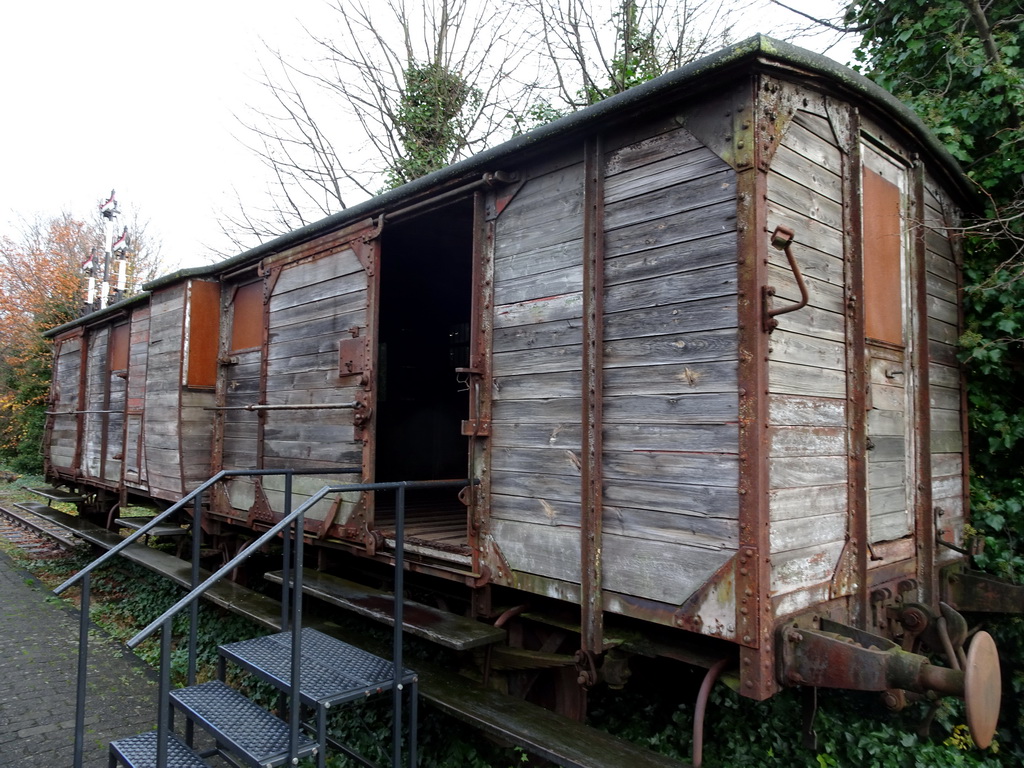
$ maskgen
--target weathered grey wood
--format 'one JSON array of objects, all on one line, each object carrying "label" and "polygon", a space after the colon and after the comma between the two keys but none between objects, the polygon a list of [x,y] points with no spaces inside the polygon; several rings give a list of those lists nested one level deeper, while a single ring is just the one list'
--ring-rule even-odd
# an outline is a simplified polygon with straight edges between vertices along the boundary
[{"label": "weathered grey wood", "polygon": [[848,516],[845,512],[774,521],[768,533],[771,553],[783,553],[802,549],[819,543],[828,544],[844,539],[848,528]]},{"label": "weathered grey wood", "polygon": [[961,415],[959,411],[955,411],[940,409],[933,409],[931,412],[931,426],[933,430],[941,432],[958,432],[961,428]]},{"label": "weathered grey wood", "polygon": [[607,232],[605,240],[606,256],[610,258],[638,251],[643,251],[723,233],[736,231],[736,207],[734,201],[727,201],[691,211],[668,215],[658,220],[657,226],[652,226],[648,221]]},{"label": "weathered grey wood", "polygon": [[[523,447],[545,448],[549,447],[579,451],[581,444],[581,433],[579,421],[560,424],[525,424],[514,420],[515,406],[506,408],[504,403],[495,403],[495,419],[492,425],[491,443],[495,448],[508,449]],[[509,420],[505,421],[501,417],[506,410],[509,414]]]},{"label": "weathered grey wood", "polygon": [[768,218],[768,226],[765,234],[766,240],[777,225],[781,225],[792,229],[795,234],[795,255],[803,248],[809,248],[823,254],[840,254],[844,252],[842,231],[832,226],[809,217],[805,211],[793,210],[777,201],[769,199],[766,203]]},{"label": "weathered grey wood", "polygon": [[[280,312],[294,307],[308,304],[317,301],[347,294],[357,294],[366,290],[366,275],[358,274],[334,278],[318,283],[311,283],[302,291],[292,291],[281,294],[277,293],[276,289],[270,300],[270,310]],[[357,297],[353,296],[351,301],[358,301]],[[292,268],[299,269],[302,265]]]},{"label": "weathered grey wood", "polygon": [[662,159],[690,152],[703,146],[700,141],[687,130],[681,127],[664,133],[629,144],[608,154],[605,163],[605,174],[609,179],[615,175],[646,166]]},{"label": "weathered grey wood", "polygon": [[769,492],[771,521],[776,521],[811,516],[821,516],[848,513],[848,489],[844,476],[835,479],[843,482],[830,485],[820,485],[812,487],[782,488],[774,489]]},{"label": "weathered grey wood", "polygon": [[607,369],[604,378],[604,395],[611,396],[654,394],[687,393],[738,392],[737,364],[735,360],[714,362],[704,362],[692,365],[643,366]]},{"label": "weathered grey wood", "polygon": [[[795,241],[790,249],[794,256],[802,275],[808,280],[812,280],[815,287],[814,294],[825,294],[815,302],[816,306],[832,306],[827,302],[834,302],[837,295],[841,305],[845,284],[845,265],[840,251],[834,253],[822,252],[801,241]],[[777,290],[795,298],[800,294],[784,251],[771,247],[768,251],[768,256],[771,267],[768,277]]]},{"label": "weathered grey wood", "polygon": [[307,338],[333,338],[336,344],[339,338],[352,338],[351,330],[355,328],[360,329],[360,334],[365,334],[366,322],[365,306],[348,311],[342,312],[334,312],[323,318],[307,317],[295,322],[280,322],[284,320],[292,321],[293,318],[281,318],[272,314],[270,320],[269,338],[270,346],[268,357],[273,358],[287,355],[288,345]]},{"label": "weathered grey wood", "polygon": [[832,427],[774,426],[769,428],[769,455],[773,457],[822,456],[845,456],[847,452],[847,429]]},{"label": "weathered grey wood", "polygon": [[841,552],[845,544],[844,540],[825,543],[816,543],[804,548],[771,554],[771,580],[770,589],[773,594],[779,595],[801,590],[822,582],[831,582]]},{"label": "weathered grey wood", "polygon": [[495,302],[500,305],[514,304],[541,298],[567,294],[582,289],[582,264],[573,264],[561,269],[524,274],[519,274],[514,277],[508,277],[504,274],[499,275],[495,282]]},{"label": "weathered grey wood", "polygon": [[846,377],[842,371],[799,365],[778,361],[772,361],[769,366],[769,386],[772,393],[803,396],[844,397],[846,393]]},{"label": "weathered grey wood", "polygon": [[737,328],[738,322],[735,298],[732,294],[688,302],[674,303],[635,309],[605,315],[604,338],[608,341]]},{"label": "weathered grey wood", "polygon": [[780,326],[771,336],[769,344],[769,360],[817,368],[845,371],[846,365],[846,351],[844,345],[838,342],[794,332]]},{"label": "weathered grey wood", "polygon": [[769,463],[769,484],[772,489],[833,485],[840,481],[845,481],[847,474],[847,458],[843,456],[818,456],[814,457],[780,457],[772,458]]},{"label": "weathered grey wood", "polygon": [[[404,600],[403,629],[409,633],[457,651],[464,651],[506,641],[506,630],[406,599]],[[304,569],[302,589],[304,593],[389,626],[394,626],[394,595],[312,569]],[[281,571],[264,574],[267,580],[276,584],[284,584]]]},{"label": "weathered grey wood", "polygon": [[603,537],[602,556],[602,582],[605,589],[675,605],[681,604],[716,573],[723,564],[735,554],[735,547],[716,551],[668,542],[638,540],[634,538],[614,535],[606,531]]},{"label": "weathered grey wood", "polygon": [[685,333],[637,339],[611,340],[605,344],[605,366],[609,368],[638,365],[645,362],[651,365],[689,363],[735,359],[737,355],[737,333],[733,328],[695,333]]},{"label": "weathered grey wood", "polygon": [[840,399],[773,394],[769,399],[769,422],[776,425],[838,427],[846,425],[846,402]]},{"label": "weathered grey wood", "polygon": [[928,311],[928,317],[953,325],[957,325],[958,320],[957,304],[943,300],[929,294],[927,301]]},{"label": "weathered grey wood", "polygon": [[826,144],[835,145],[837,140],[828,119],[822,116],[803,109],[799,109],[794,113],[792,123],[801,127],[823,140]]},{"label": "weathered grey wood", "polygon": [[[782,143],[776,151],[771,167],[772,173],[809,188],[813,193],[822,195],[835,203],[842,204],[842,189],[840,172],[835,169],[841,167],[840,152],[834,147],[830,147],[809,132],[792,124]],[[806,152],[813,152],[814,157],[807,156]]]},{"label": "weathered grey wood", "polygon": [[526,301],[507,304],[499,304],[495,307],[494,318],[495,328],[500,328],[535,323],[582,318],[582,296],[580,291],[558,296],[548,296]]},{"label": "weathered grey wood", "polygon": [[643,540],[656,541],[715,551],[726,549],[735,549],[739,540],[739,524],[737,520],[674,512],[606,505],[603,511],[603,532],[610,534]]},{"label": "weathered grey wood", "polygon": [[842,205],[778,174],[769,174],[768,198],[772,203],[779,205],[839,231],[843,229]]},{"label": "weathered grey wood", "polygon": [[533,275],[548,271],[554,271],[568,268],[582,263],[583,242],[581,237],[552,243],[543,243],[534,248],[525,251],[519,250],[518,244],[510,239],[495,246],[495,276],[498,281],[513,279],[526,275]]},{"label": "weathered grey wood", "polygon": [[364,269],[351,248],[345,248],[312,260],[306,260],[290,264],[281,269],[274,288],[275,295],[279,296],[292,291],[305,292],[310,284],[354,275],[364,277]]},{"label": "weathered grey wood", "polygon": [[[735,195],[735,172],[706,149],[698,162],[651,177],[641,173],[628,184],[610,184],[606,191],[606,231],[657,219],[676,212],[695,211],[710,204],[723,203],[734,205]],[[681,178],[681,173],[694,173],[693,177]],[[624,179],[625,175],[616,178]]]},{"label": "weathered grey wood", "polygon": [[564,527],[540,526],[499,519],[491,519],[491,533],[512,570],[545,576],[573,583],[580,583],[580,533],[578,528]]},{"label": "weathered grey wood", "polygon": [[[605,259],[605,284],[610,287],[636,280],[662,277],[709,267],[729,265],[736,271],[736,241],[734,233],[726,232],[650,250],[636,252]],[[684,301],[693,299],[684,292],[678,299]],[[613,312],[621,308],[606,307],[606,311]]]},{"label": "weathered grey wood", "polygon": [[603,457],[605,476],[609,481],[622,482],[644,482],[653,480],[693,485],[707,485],[730,489],[738,488],[739,470],[738,456],[727,454],[709,454],[681,451],[636,451],[626,440],[619,440],[612,434]]},{"label": "weathered grey wood", "polygon": [[493,350],[498,353],[532,349],[544,347],[555,347],[582,344],[582,318],[527,325],[522,325],[496,329],[493,335]]},{"label": "weathered grey wood", "polygon": [[549,347],[531,350],[497,353],[493,355],[493,371],[496,376],[511,374],[521,375],[561,371],[581,370],[582,350],[580,344],[571,346]]},{"label": "weathered grey wood", "polygon": [[900,411],[883,410],[878,408],[872,408],[867,415],[867,424],[868,434],[873,438],[880,436],[897,436],[901,437],[906,434],[906,425],[904,412]]},{"label": "weathered grey wood", "polygon": [[655,422],[661,424],[717,424],[738,421],[738,396],[734,393],[714,393],[708,394],[675,393],[666,395],[638,395],[622,397],[606,397],[604,403],[604,424],[630,424]]},{"label": "weathered grey wood", "polygon": [[929,338],[942,343],[951,348],[955,348],[959,338],[959,334],[956,326],[945,323],[932,319],[927,324],[927,329]]},{"label": "weathered grey wood", "polygon": [[668,304],[676,304],[682,299],[697,301],[708,298],[735,295],[738,276],[735,263],[729,263],[724,265],[701,268],[618,285],[608,289],[606,297],[606,312],[611,313]]},{"label": "weathered grey wood", "polygon": [[936,386],[945,387],[951,389],[959,390],[960,386],[960,373],[957,368],[950,366],[933,363],[929,363],[929,381],[931,386]]}]

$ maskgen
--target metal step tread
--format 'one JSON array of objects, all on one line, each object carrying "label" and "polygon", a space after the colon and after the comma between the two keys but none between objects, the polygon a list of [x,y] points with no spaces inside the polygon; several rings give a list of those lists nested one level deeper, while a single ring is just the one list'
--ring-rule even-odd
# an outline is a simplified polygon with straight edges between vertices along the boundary
[{"label": "metal step tread", "polygon": [[[219,681],[211,681],[190,687],[170,691],[171,702],[203,727],[230,752],[235,753],[254,764],[269,766],[285,764],[289,758],[289,725],[263,709],[234,689]],[[297,753],[301,757],[315,754],[317,747],[315,742],[300,734]]]},{"label": "metal step tread", "polygon": [[29,492],[57,502],[73,503],[78,503],[85,500],[86,496],[50,486],[31,488],[23,486],[25,490]]},{"label": "metal step tread", "polygon": [[[394,688],[393,664],[385,659],[307,627],[302,629],[302,655],[300,667],[300,695],[304,703],[330,706]],[[290,631],[224,645],[219,648],[221,655],[283,690],[289,690],[291,683],[291,655],[292,633]],[[413,671],[405,668],[402,683],[412,682],[416,677]]]},{"label": "metal step tread", "polygon": [[[506,631],[478,621],[407,600],[403,604],[403,630],[449,648],[459,651],[505,642]],[[372,619],[393,625],[393,598],[392,594],[311,569],[303,569],[303,592]],[[278,584],[282,584],[282,573],[277,571],[265,574],[265,579]]]},{"label": "metal step tread", "polygon": [[[158,537],[183,536],[189,534],[188,530],[179,526],[171,524],[161,524],[147,531],[147,535]],[[115,518],[114,523],[122,527],[131,528],[137,530],[141,528],[153,520],[156,516],[139,516],[135,517],[131,517]]]},{"label": "metal step tread", "polygon": [[[156,730],[117,740],[110,743],[111,756],[117,758],[126,768],[157,768],[157,732]],[[201,758],[174,733],[168,733],[168,765],[177,768],[210,768],[209,764]]]}]

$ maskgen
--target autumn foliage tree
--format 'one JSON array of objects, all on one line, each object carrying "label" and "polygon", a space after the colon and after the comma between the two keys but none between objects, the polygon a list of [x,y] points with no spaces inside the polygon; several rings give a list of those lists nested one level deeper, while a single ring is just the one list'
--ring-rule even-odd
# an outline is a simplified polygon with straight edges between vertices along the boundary
[{"label": "autumn foliage tree", "polygon": [[17,240],[7,237],[0,238],[0,455],[20,471],[35,469],[39,464],[38,447],[43,425],[50,378],[51,348],[41,333],[46,329],[71,320],[78,315],[82,302],[81,266],[96,243],[94,227],[65,214],[51,219],[32,222]]}]

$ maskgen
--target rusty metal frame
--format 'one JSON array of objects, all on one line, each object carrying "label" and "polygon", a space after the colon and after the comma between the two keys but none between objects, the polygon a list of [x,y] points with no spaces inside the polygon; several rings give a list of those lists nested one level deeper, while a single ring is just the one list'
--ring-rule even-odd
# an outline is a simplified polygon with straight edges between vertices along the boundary
[{"label": "rusty metal frame", "polygon": [[848,152],[844,155],[843,188],[844,245],[846,272],[846,334],[848,454],[847,473],[848,538],[851,545],[856,548],[854,604],[851,611],[854,626],[863,630],[868,626],[870,614],[870,591],[867,586],[868,571],[869,537],[867,498],[868,471],[866,454],[867,424],[866,404],[867,388],[864,294],[862,183],[863,166],[860,133],[860,114],[855,108],[851,108]]},{"label": "rusty metal frame", "polygon": [[582,442],[580,544],[581,568],[581,647],[583,652],[598,654],[603,650],[602,542],[603,484],[602,449],[603,401],[604,231],[604,139],[598,134],[584,144],[584,226],[583,259]]},{"label": "rusty metal frame", "polygon": [[[373,482],[375,478],[376,456],[376,399],[378,392],[377,379],[379,348],[379,315],[381,239],[384,223],[382,218],[378,226],[364,228],[362,235],[352,240],[349,244],[363,265],[366,276],[366,316],[368,345],[362,382],[363,390],[357,398],[363,407],[354,415],[355,439],[363,441],[362,462],[362,482]],[[375,524],[375,496],[364,491],[360,504],[365,534],[364,543],[368,549],[374,547],[373,532]]]},{"label": "rusty metal frame", "polygon": [[748,101],[735,117],[735,167],[737,171],[738,302],[739,388],[740,529],[736,582],[737,636],[741,639],[740,656],[741,694],[761,701],[776,693],[772,607],[767,595],[770,582],[768,432],[768,334],[763,330],[762,289],[768,278],[767,170],[761,161],[762,143],[755,141],[754,114],[760,110],[761,79],[755,75],[749,82]]},{"label": "rusty metal frame", "polygon": [[467,505],[467,543],[472,551],[472,568],[475,573],[483,573],[488,570],[488,556],[484,546],[488,538],[491,451],[489,438],[492,415],[492,398],[493,386],[491,352],[493,345],[494,265],[494,219],[488,216],[489,201],[496,197],[498,193],[479,190],[473,196],[473,216],[469,380],[470,434],[468,440],[469,477],[481,480],[479,486],[468,488],[460,497]]},{"label": "rusty metal frame", "polygon": [[918,601],[935,608],[938,594],[938,575],[935,569],[936,553],[935,533],[936,529],[933,505],[931,455],[931,434],[929,325],[927,295],[927,285],[924,163],[915,156],[911,170],[910,221],[913,228],[910,259],[915,293],[914,302],[917,327],[910,330],[917,338],[914,353],[917,375],[914,383],[915,475],[917,482],[914,507],[917,556],[917,580],[919,587]]}]

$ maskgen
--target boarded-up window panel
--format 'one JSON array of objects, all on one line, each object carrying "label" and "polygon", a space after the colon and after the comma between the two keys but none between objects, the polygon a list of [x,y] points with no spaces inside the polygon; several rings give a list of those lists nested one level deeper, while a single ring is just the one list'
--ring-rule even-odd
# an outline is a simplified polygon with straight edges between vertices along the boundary
[{"label": "boarded-up window panel", "polygon": [[903,346],[902,271],[901,195],[898,186],[866,167],[863,174],[863,233],[865,334],[868,338]]},{"label": "boarded-up window panel", "polygon": [[127,370],[129,357],[129,325],[126,323],[114,327],[111,334],[110,345],[110,371],[122,371]]},{"label": "boarded-up window panel", "polygon": [[263,314],[263,282],[255,282],[239,286],[234,296],[233,309],[231,352],[260,346],[262,342]]},{"label": "boarded-up window panel", "polygon": [[197,388],[213,388],[216,383],[219,325],[219,314],[220,284],[215,282],[193,281],[190,287],[189,307],[187,376],[186,386]]}]

